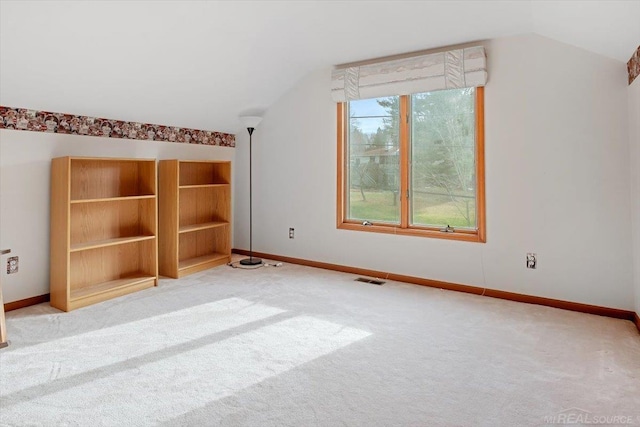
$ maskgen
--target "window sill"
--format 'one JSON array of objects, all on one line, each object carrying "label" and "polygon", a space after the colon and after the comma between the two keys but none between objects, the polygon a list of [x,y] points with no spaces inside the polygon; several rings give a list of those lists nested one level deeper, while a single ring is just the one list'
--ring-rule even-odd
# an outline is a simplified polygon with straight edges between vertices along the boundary
[{"label": "window sill", "polygon": [[449,233],[443,232],[437,230],[421,228],[402,228],[398,226],[390,225],[377,225],[375,224],[366,226],[355,222],[344,222],[339,224],[336,228],[345,230],[358,231],[399,235],[424,237],[451,240],[472,242],[481,243],[486,243],[486,238],[477,232],[461,231],[457,231]]}]

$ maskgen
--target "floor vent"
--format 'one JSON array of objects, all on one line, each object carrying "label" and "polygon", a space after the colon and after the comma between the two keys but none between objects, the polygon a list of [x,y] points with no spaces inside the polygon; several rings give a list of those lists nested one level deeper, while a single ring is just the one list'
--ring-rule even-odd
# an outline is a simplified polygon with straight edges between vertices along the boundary
[{"label": "floor vent", "polygon": [[377,285],[381,285],[385,283],[384,281],[379,280],[375,279],[371,279],[362,277],[359,277],[355,279],[355,281],[372,284]]}]

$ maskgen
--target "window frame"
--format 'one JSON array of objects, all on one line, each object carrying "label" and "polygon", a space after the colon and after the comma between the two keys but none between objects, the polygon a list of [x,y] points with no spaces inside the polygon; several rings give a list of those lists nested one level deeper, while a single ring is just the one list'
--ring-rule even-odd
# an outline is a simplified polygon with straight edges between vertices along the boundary
[{"label": "window frame", "polygon": [[348,123],[346,102],[337,103],[337,225],[338,229],[425,237],[482,243],[486,242],[485,166],[484,151],[484,87],[475,87],[475,130],[476,192],[476,230],[457,229],[453,232],[446,232],[440,231],[440,227],[433,227],[413,225],[409,224],[409,201],[408,197],[410,178],[410,115],[409,107],[411,100],[411,95],[401,95],[399,112],[400,116],[399,124],[400,154],[400,224],[376,223],[365,225],[360,221],[347,219],[346,213],[347,175],[347,141]]}]

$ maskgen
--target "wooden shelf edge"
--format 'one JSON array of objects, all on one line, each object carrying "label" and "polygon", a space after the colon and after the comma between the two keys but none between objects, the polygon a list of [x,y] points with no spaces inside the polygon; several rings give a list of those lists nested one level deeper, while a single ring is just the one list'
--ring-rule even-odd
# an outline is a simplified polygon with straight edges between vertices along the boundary
[{"label": "wooden shelf edge", "polygon": [[[183,164],[187,163],[208,164],[217,164],[215,165],[222,164],[231,164],[231,161],[227,160],[213,160],[205,159],[199,160],[195,159],[192,159],[188,160],[176,160],[178,163]],[[173,160],[169,160],[167,161],[171,161]]]},{"label": "wooden shelf edge", "polygon": [[222,265],[229,263],[231,261],[231,257],[227,257],[220,259],[186,268],[178,271],[177,278],[181,278],[201,271],[206,270]]},{"label": "wooden shelf edge", "polygon": [[[102,300],[106,294],[114,294],[113,297],[129,293],[121,291],[132,288],[131,292],[146,287],[150,287],[154,285],[157,278],[154,276],[140,274],[92,285],[71,291],[69,301],[74,308],[77,306],[83,306],[83,304],[75,304],[80,301],[100,296]],[[93,301],[88,303],[93,303]]]},{"label": "wooden shelf edge", "polygon": [[179,262],[179,270],[185,269],[191,267],[213,261],[230,257],[230,254],[215,253],[206,255],[187,259]]},{"label": "wooden shelf edge", "polygon": [[117,238],[107,239],[96,241],[84,243],[74,244],[70,246],[70,252],[76,252],[119,245],[143,241],[155,239],[156,236],[150,235],[146,235],[144,236],[137,236]]},{"label": "wooden shelf edge", "polygon": [[179,227],[179,234],[193,232],[208,229],[226,226],[230,223],[226,221],[214,221],[205,223],[195,224],[184,226]]},{"label": "wooden shelf edge", "polygon": [[101,202],[107,202],[120,201],[135,200],[152,199],[156,198],[156,195],[150,195],[127,196],[113,197],[104,198],[84,199],[74,199],[70,200],[70,204],[94,203]]},{"label": "wooden shelf edge", "polygon": [[224,187],[228,187],[231,185],[228,183],[219,183],[217,184],[204,184],[184,185],[179,185],[178,189],[187,189],[206,188]]},{"label": "wooden shelf edge", "polygon": [[71,156],[66,156],[61,158],[67,158],[73,161],[91,161],[114,162],[118,162],[122,161],[131,162],[154,163],[158,160],[154,158],[131,158],[109,157],[93,157]]},{"label": "wooden shelf edge", "polygon": [[178,271],[178,277],[183,277],[193,273],[227,263],[230,261],[230,254],[215,253],[207,255],[188,259],[179,262]]}]

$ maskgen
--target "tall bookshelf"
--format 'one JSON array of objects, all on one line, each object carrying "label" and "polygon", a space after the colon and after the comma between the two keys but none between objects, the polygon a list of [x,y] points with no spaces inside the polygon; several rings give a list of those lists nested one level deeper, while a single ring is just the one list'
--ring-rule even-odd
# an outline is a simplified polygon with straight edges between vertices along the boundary
[{"label": "tall bookshelf", "polygon": [[69,157],[60,157],[52,160],[51,179],[51,196],[50,283],[51,305],[61,310],[68,311],[157,285],[157,238],[156,163],[154,159],[132,159]]},{"label": "tall bookshelf", "polygon": [[160,275],[177,278],[226,263],[231,261],[230,225],[231,215],[231,163],[227,161],[191,161],[174,159],[159,161],[159,211],[160,229],[159,252]]}]

